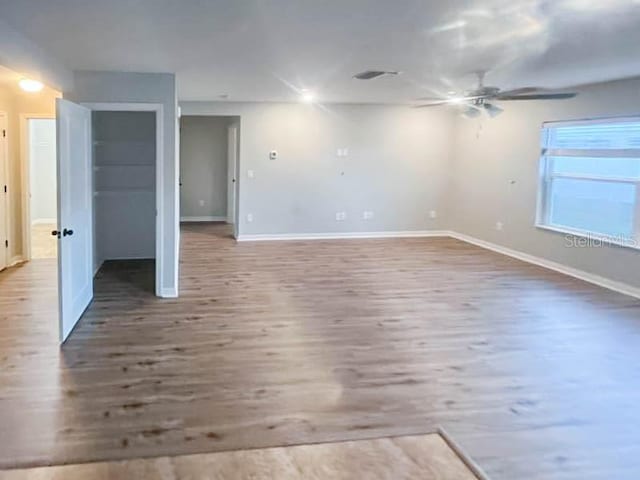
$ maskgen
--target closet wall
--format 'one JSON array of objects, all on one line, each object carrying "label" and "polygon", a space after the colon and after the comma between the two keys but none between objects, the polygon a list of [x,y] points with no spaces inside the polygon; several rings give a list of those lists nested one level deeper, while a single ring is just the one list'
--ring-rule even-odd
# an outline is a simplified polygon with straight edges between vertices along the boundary
[{"label": "closet wall", "polygon": [[94,171],[95,266],[96,270],[105,260],[130,259],[146,259],[155,258],[155,223],[156,207],[155,196],[156,174],[156,133],[155,112],[93,112]]}]

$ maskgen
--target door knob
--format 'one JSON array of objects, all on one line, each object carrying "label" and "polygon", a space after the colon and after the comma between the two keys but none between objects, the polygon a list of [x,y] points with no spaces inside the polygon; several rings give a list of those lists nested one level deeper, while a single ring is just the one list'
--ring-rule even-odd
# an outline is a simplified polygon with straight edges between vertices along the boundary
[{"label": "door knob", "polygon": [[55,230],[54,229],[51,233],[52,236],[56,236],[56,237],[60,238],[61,235],[59,231]]},{"label": "door knob", "polygon": [[63,238],[65,236],[69,236],[73,235],[73,230],[64,228],[62,234]]}]

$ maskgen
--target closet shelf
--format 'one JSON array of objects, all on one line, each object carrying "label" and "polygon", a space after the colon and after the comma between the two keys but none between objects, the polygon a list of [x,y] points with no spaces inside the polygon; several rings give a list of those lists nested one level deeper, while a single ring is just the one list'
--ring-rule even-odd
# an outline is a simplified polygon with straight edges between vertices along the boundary
[{"label": "closet shelf", "polygon": [[155,194],[155,190],[143,189],[133,189],[119,188],[121,189],[100,190],[94,191],[94,196],[109,196],[113,195],[144,194]]},{"label": "closet shelf", "polygon": [[93,143],[94,146],[117,145],[142,145],[155,146],[155,142],[144,141],[126,140],[115,141],[113,140],[94,140]]},{"label": "closet shelf", "polygon": [[99,165],[94,165],[94,170],[106,169],[125,168],[155,168],[155,165],[146,163],[148,164],[121,164]]}]

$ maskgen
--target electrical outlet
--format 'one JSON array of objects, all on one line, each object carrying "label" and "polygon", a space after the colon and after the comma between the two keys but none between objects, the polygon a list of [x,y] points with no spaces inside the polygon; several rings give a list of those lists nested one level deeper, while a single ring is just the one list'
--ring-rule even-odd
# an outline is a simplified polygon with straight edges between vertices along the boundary
[{"label": "electrical outlet", "polygon": [[373,219],[374,215],[374,212],[372,211],[364,211],[362,217],[364,220],[368,220]]},{"label": "electrical outlet", "polygon": [[429,218],[434,219],[438,218],[437,217],[437,211],[435,210],[431,210],[429,213]]},{"label": "electrical outlet", "polygon": [[254,178],[255,174],[254,176],[254,170],[248,170],[247,173],[248,178]]},{"label": "electrical outlet", "polygon": [[246,219],[247,217],[247,222],[249,223],[253,222],[253,215],[252,213],[248,213]]},{"label": "electrical outlet", "polygon": [[202,206],[204,206],[205,205],[205,201],[201,199],[199,201],[199,205]]},{"label": "electrical outlet", "polygon": [[342,221],[346,220],[346,212],[336,212],[335,219],[336,217],[336,221]]},{"label": "electrical outlet", "polygon": [[504,228],[504,224],[501,222],[497,222],[496,225],[496,230],[498,231],[502,231]]}]

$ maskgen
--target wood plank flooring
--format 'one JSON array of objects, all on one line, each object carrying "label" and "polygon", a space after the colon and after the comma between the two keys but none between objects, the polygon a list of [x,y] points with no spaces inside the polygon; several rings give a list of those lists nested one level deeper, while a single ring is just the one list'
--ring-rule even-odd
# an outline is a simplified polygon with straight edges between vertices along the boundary
[{"label": "wood plank flooring", "polygon": [[389,438],[347,442],[226,452],[87,464],[23,469],[0,472],[0,480],[78,480],[97,479],[176,480],[180,479],[239,480],[324,480],[328,479],[347,480],[362,478],[369,480],[479,480],[437,433],[422,436]]},{"label": "wood plank flooring", "polygon": [[96,281],[96,299],[61,353],[56,344],[55,262],[41,259],[0,274],[0,466],[9,467],[99,461],[429,433],[442,424],[494,480],[567,479],[638,479],[640,468],[640,301],[450,239],[394,239],[245,243],[236,244],[219,225],[185,225],[182,230],[180,299],[158,300],[148,290],[149,266],[101,272]]}]

